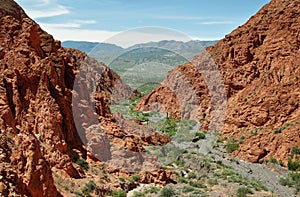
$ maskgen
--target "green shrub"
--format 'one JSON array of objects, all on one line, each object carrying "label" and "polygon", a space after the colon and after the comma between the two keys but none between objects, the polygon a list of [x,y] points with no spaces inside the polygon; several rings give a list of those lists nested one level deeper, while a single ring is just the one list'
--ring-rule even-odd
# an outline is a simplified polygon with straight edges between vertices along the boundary
[{"label": "green shrub", "polygon": [[284,126],[278,129],[275,129],[274,132],[274,134],[279,134],[280,133],[285,129],[287,128]]},{"label": "green shrub", "polygon": [[140,177],[139,175],[134,175],[132,176],[127,180],[132,183],[138,181]]},{"label": "green shrub", "polygon": [[139,191],[140,192],[136,191],[133,193],[133,197],[145,197],[146,196],[143,192]]},{"label": "green shrub", "polygon": [[124,177],[120,177],[119,179],[121,182],[125,182],[125,178]]},{"label": "green shrub", "polygon": [[299,159],[297,158],[299,158],[300,150],[298,146],[293,146],[291,150],[291,158]]},{"label": "green shrub", "polygon": [[227,153],[231,153],[234,152],[234,151],[239,149],[239,144],[238,144],[234,142],[230,142],[226,144],[226,149]]},{"label": "green shrub", "polygon": [[87,184],[83,187],[82,192],[84,195],[89,195],[89,193],[90,193],[96,189],[97,187],[97,185],[91,180],[87,183],[85,183]]},{"label": "green shrub", "polygon": [[240,139],[239,144],[243,144],[246,138],[245,136],[241,136]]},{"label": "green shrub", "polygon": [[243,187],[239,187],[237,191],[237,196],[240,197],[245,197],[249,194],[253,194],[253,192],[250,188],[242,186]]},{"label": "green shrub", "polygon": [[173,137],[176,134],[177,128],[176,120],[174,120],[170,118],[166,118],[162,127],[160,130],[164,133],[166,133],[169,137]]},{"label": "green shrub", "polygon": [[179,177],[178,180],[179,183],[186,183],[187,185],[188,181],[187,179],[183,177]]},{"label": "green shrub", "polygon": [[288,178],[280,178],[279,180],[279,184],[282,184],[280,185],[291,187],[293,185],[290,179]]},{"label": "green shrub", "polygon": [[292,187],[296,189],[296,191],[297,195],[300,191],[300,174],[298,173],[291,173],[290,172],[289,177],[285,178],[280,178],[279,183],[284,186]]},{"label": "green shrub", "polygon": [[184,159],[180,159],[178,160],[177,161],[176,159],[175,164],[179,166],[183,166],[185,163]]},{"label": "green shrub", "polygon": [[274,158],[270,158],[268,161],[271,163],[276,164],[278,164],[278,161]]},{"label": "green shrub", "polygon": [[248,186],[252,186],[256,191],[262,191],[260,190],[268,191],[268,188],[262,183],[258,181],[254,180],[248,180],[246,185]]},{"label": "green shrub", "polygon": [[176,195],[175,189],[173,187],[169,186],[170,187],[165,187],[161,190],[160,197],[171,197]]},{"label": "green shrub", "polygon": [[76,197],[84,197],[86,196],[79,191],[75,191],[75,193]]},{"label": "green shrub", "polygon": [[194,191],[194,188],[190,186],[184,186],[182,190],[183,193],[188,193]]},{"label": "green shrub", "polygon": [[299,170],[300,166],[300,164],[299,160],[293,161],[291,160],[293,159],[289,159],[288,162],[288,169],[294,171]]},{"label": "green shrub", "polygon": [[196,174],[194,172],[190,172],[188,175],[188,178],[191,179],[195,179],[196,178]]},{"label": "green shrub", "polygon": [[207,183],[210,185],[218,185],[218,183],[217,179],[209,179]]},{"label": "green shrub", "polygon": [[150,188],[145,191],[145,193],[149,193],[154,194],[158,193],[160,189],[154,186],[151,186]]},{"label": "green shrub", "polygon": [[195,181],[190,181],[189,184],[190,186],[198,188],[206,188],[206,186],[202,183],[198,181],[194,182]]},{"label": "green shrub", "polygon": [[123,190],[119,190],[114,192],[113,191],[112,196],[115,197],[126,197],[126,192]]},{"label": "green shrub", "polygon": [[221,160],[219,160],[215,163],[220,166],[225,167],[225,166]]},{"label": "green shrub", "polygon": [[300,150],[298,146],[293,146],[291,150],[291,153],[294,155],[299,155],[300,154]]},{"label": "green shrub", "polygon": [[89,168],[88,163],[81,157],[80,157],[76,159],[75,162],[77,164],[83,169],[86,170]]},{"label": "green shrub", "polygon": [[258,134],[258,132],[256,131],[251,131],[251,135],[253,136],[257,136]]},{"label": "green shrub", "polygon": [[199,137],[201,139],[205,139],[206,138],[206,134],[202,132],[196,132],[195,135],[195,137]]}]

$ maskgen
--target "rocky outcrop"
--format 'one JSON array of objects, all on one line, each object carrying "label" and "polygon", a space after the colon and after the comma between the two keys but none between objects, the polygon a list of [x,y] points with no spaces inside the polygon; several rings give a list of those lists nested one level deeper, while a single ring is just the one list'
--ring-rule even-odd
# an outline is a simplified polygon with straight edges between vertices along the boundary
[{"label": "rocky outcrop", "polygon": [[[22,195],[27,196],[59,196],[53,177],[53,172],[72,178],[81,178],[86,174],[75,162],[79,157],[87,158],[86,145],[89,151],[100,150],[99,160],[107,160],[111,158],[110,147],[124,147],[128,150],[139,152],[144,150],[138,138],[119,127],[110,112],[107,104],[131,96],[132,90],[120,80],[119,76],[103,64],[96,61],[82,52],[72,49],[66,49],[62,47],[59,41],[54,40],[52,36],[45,32],[32,20],[26,14],[13,0],[0,0],[0,38],[1,42],[0,51],[0,178],[0,193],[6,196]],[[94,72],[100,72],[99,77],[90,82],[95,84],[95,94],[91,95],[84,94],[90,85],[86,83],[89,75]],[[102,133],[96,132],[101,129]],[[91,72],[86,71],[90,68]]]},{"label": "rocky outcrop", "polygon": [[[242,136],[247,138],[234,154],[251,161],[255,162],[259,160],[273,157],[279,160],[286,160],[293,146],[300,146],[299,126],[300,114],[299,104],[300,100],[300,86],[299,49],[300,37],[299,33],[300,21],[299,15],[300,1],[273,0],[265,6],[245,24],[235,30],[215,45],[207,48],[206,53],[196,56],[191,63],[180,66],[171,71],[165,81],[150,94],[143,98],[136,108],[140,110],[147,110],[159,104],[158,109],[162,109],[176,118],[196,118],[202,122],[202,129],[209,129],[210,124],[223,119],[212,114],[217,102],[221,104],[225,100],[227,104],[225,125],[221,127],[222,134],[238,140]],[[218,80],[219,84],[212,84],[212,74],[207,74],[208,67],[216,66],[222,77],[223,82]],[[188,114],[183,110],[187,104],[192,101],[194,107]],[[225,86],[226,100],[220,90]],[[189,116],[190,112],[198,114]],[[208,58],[211,63],[207,65]],[[181,92],[187,92],[184,96]],[[216,92],[216,98],[212,98]],[[217,94],[221,95],[219,100]],[[188,87],[192,91],[187,91]]]}]

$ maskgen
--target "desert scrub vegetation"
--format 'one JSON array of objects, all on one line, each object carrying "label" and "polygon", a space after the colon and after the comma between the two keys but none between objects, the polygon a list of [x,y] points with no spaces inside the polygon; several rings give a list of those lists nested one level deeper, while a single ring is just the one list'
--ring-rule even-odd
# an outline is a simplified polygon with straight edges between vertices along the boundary
[{"label": "desert scrub vegetation", "polygon": [[168,187],[164,187],[161,191],[159,197],[172,197],[176,195],[176,193],[175,189],[171,186],[166,186]]},{"label": "desert scrub vegetation", "polygon": [[137,182],[140,178],[140,176],[138,175],[133,175],[127,180],[131,183]]},{"label": "desert scrub vegetation", "polygon": [[145,190],[145,194],[149,194],[147,193],[153,194],[157,194],[160,190],[160,188],[153,186],[151,186],[151,187]]},{"label": "desert scrub vegetation", "polygon": [[87,170],[89,169],[89,165],[88,164],[82,157],[77,157],[79,158],[76,158],[75,157],[74,162],[79,165],[82,169]]},{"label": "desert scrub vegetation", "polygon": [[282,132],[284,130],[296,124],[294,123],[286,123],[285,125],[279,128],[274,130],[274,132],[273,130],[274,134],[278,134]]},{"label": "desert scrub vegetation", "polygon": [[297,172],[293,172],[292,174],[291,172],[287,178],[280,178],[279,183],[284,186],[293,187],[295,189],[295,193],[298,194],[300,194],[300,174]]},{"label": "desert scrub vegetation", "polygon": [[226,151],[227,153],[231,153],[234,152],[234,151],[239,149],[239,143],[237,143],[237,141],[233,139],[231,139],[226,143],[225,148],[226,146]]},{"label": "desert scrub vegetation", "polygon": [[300,169],[300,162],[299,158],[300,150],[298,146],[293,146],[291,150],[291,154],[289,156],[288,160],[288,164],[287,166],[289,170],[294,171],[299,171]]},{"label": "desert scrub vegetation", "polygon": [[186,153],[187,151],[176,146],[172,144],[168,144],[163,147],[158,147],[154,146],[150,147],[146,147],[146,151],[150,153],[152,155],[156,155],[160,163],[161,163],[166,166],[171,165],[174,163],[179,166],[183,166],[185,163],[184,159],[180,157],[181,155]]},{"label": "desert scrub vegetation", "polygon": [[118,190],[113,192],[112,191],[112,196],[115,197],[126,197],[126,191],[122,190]]},{"label": "desert scrub vegetation", "polygon": [[53,177],[54,181],[58,188],[62,188],[61,189],[69,192],[74,193],[76,189],[76,184],[70,180],[63,178],[59,175],[55,173],[53,173]]},{"label": "desert scrub vegetation", "polygon": [[242,186],[238,188],[237,193],[237,197],[245,197],[249,194],[254,194],[252,190],[250,188],[243,186]]},{"label": "desert scrub vegetation", "polygon": [[230,183],[238,183],[242,186],[248,187],[257,191],[262,191],[260,190],[268,191],[268,189],[261,183],[257,181],[253,180],[249,180],[244,178],[239,174],[234,171],[231,167],[228,167],[222,164],[223,165],[218,165],[218,168],[214,171],[214,175],[213,176],[217,179],[222,179],[227,181]]},{"label": "desert scrub vegetation", "polygon": [[177,130],[177,121],[171,118],[167,117],[168,118],[165,118],[164,122],[161,128],[160,129],[161,132],[169,136],[169,137],[173,137],[176,134]]},{"label": "desert scrub vegetation", "polygon": [[81,190],[82,191],[76,191],[75,193],[77,197],[87,197],[91,196],[91,193],[95,191],[96,189],[97,191],[97,185],[91,180],[88,182],[87,182]]},{"label": "desert scrub vegetation", "polygon": [[195,137],[197,137],[201,139],[205,139],[206,138],[206,134],[202,132],[196,132],[195,135]]},{"label": "desert scrub vegetation", "polygon": [[198,130],[199,126],[200,126],[196,121],[192,120],[181,120],[177,122],[177,131],[175,136],[173,136],[173,140],[179,143],[182,142],[188,142],[193,141],[191,140],[195,137],[195,133],[194,130]]}]

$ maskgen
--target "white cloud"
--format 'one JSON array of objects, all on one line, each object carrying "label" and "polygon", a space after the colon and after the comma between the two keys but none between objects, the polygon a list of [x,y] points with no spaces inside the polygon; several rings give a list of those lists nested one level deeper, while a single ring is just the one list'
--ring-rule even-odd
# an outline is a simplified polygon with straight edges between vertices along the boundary
[{"label": "white cloud", "polygon": [[70,10],[66,7],[61,5],[55,0],[16,0],[25,10],[28,15],[32,18],[34,19],[48,17],[58,16],[71,13],[70,12]]},{"label": "white cloud", "polygon": [[40,24],[41,28],[46,31],[54,37],[55,39],[63,41],[69,40],[80,41],[101,42],[102,42],[118,33],[119,32],[107,31],[97,30],[93,30],[79,29],[76,23],[58,24],[42,24],[44,23]]},{"label": "white cloud", "polygon": [[63,6],[57,5],[57,6],[51,9],[43,10],[34,10],[30,9],[25,12],[30,16],[30,17],[34,19],[48,17],[58,16],[66,14],[68,14],[71,12],[68,9]]},{"label": "white cloud", "polygon": [[95,24],[98,22],[94,20],[75,20],[72,22],[82,24]]},{"label": "white cloud", "polygon": [[49,28],[62,28],[66,29],[71,28],[81,28],[83,24],[84,25],[91,24],[96,24],[96,21],[92,20],[72,20],[71,22],[61,23],[40,23],[40,25],[46,29]]}]

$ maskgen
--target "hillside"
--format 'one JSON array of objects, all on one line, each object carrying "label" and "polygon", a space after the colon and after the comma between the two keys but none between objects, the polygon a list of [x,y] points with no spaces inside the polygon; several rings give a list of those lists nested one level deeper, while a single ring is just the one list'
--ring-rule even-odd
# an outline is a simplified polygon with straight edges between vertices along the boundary
[{"label": "hillside", "polygon": [[[139,173],[143,183],[155,183],[163,185],[170,181],[171,174],[157,167],[156,162],[142,155],[144,149],[142,145],[156,144],[160,145],[168,142],[168,138],[163,135],[157,134],[151,138],[143,138],[126,130],[121,129],[110,112],[108,104],[122,98],[128,98],[137,93],[121,81],[119,76],[103,64],[75,49],[68,49],[61,47],[61,42],[56,40],[26,15],[24,11],[12,0],[0,0],[0,39],[1,43],[0,52],[0,190],[0,196],[64,196],[86,195],[85,187],[93,185],[92,191],[102,194],[111,193],[124,187],[135,187],[136,180],[129,184],[119,181],[119,176],[130,178],[134,172]],[[94,72],[101,73],[97,78],[91,79]],[[144,164],[149,167],[145,175]],[[84,94],[95,90],[92,94]],[[125,166],[130,166],[130,170]],[[104,176],[109,170],[109,174]]]},{"label": "hillside", "polygon": [[[187,118],[196,119],[202,122],[202,130],[219,131],[227,141],[238,144],[239,148],[232,154],[253,162],[259,162],[274,158],[286,164],[293,150],[300,146],[300,110],[299,106],[300,100],[300,70],[299,66],[300,44],[299,30],[300,24],[300,1],[273,0],[265,6],[245,24],[235,30],[215,45],[207,48],[206,52],[195,57],[192,62],[177,67],[168,73],[167,78],[152,92],[141,100],[136,108],[140,110],[159,109],[167,112],[175,118]],[[212,71],[215,66],[218,72]],[[220,110],[224,110],[224,118],[222,114]],[[223,127],[222,119],[226,119]],[[216,75],[219,71],[221,78]]]},{"label": "hillside", "polygon": [[168,71],[172,69],[177,65],[185,63],[191,60],[194,56],[202,51],[207,47],[216,43],[216,41],[202,41],[192,40],[188,42],[176,41],[169,40],[171,41],[164,40],[159,42],[152,42],[140,44],[137,44],[125,49],[115,45],[106,43],[98,43],[69,41],[63,42],[62,45],[69,48],[75,48],[89,53],[90,56],[106,64],[121,76],[122,80],[128,84],[133,88],[138,89],[141,93],[146,94],[153,90],[166,76]]}]

